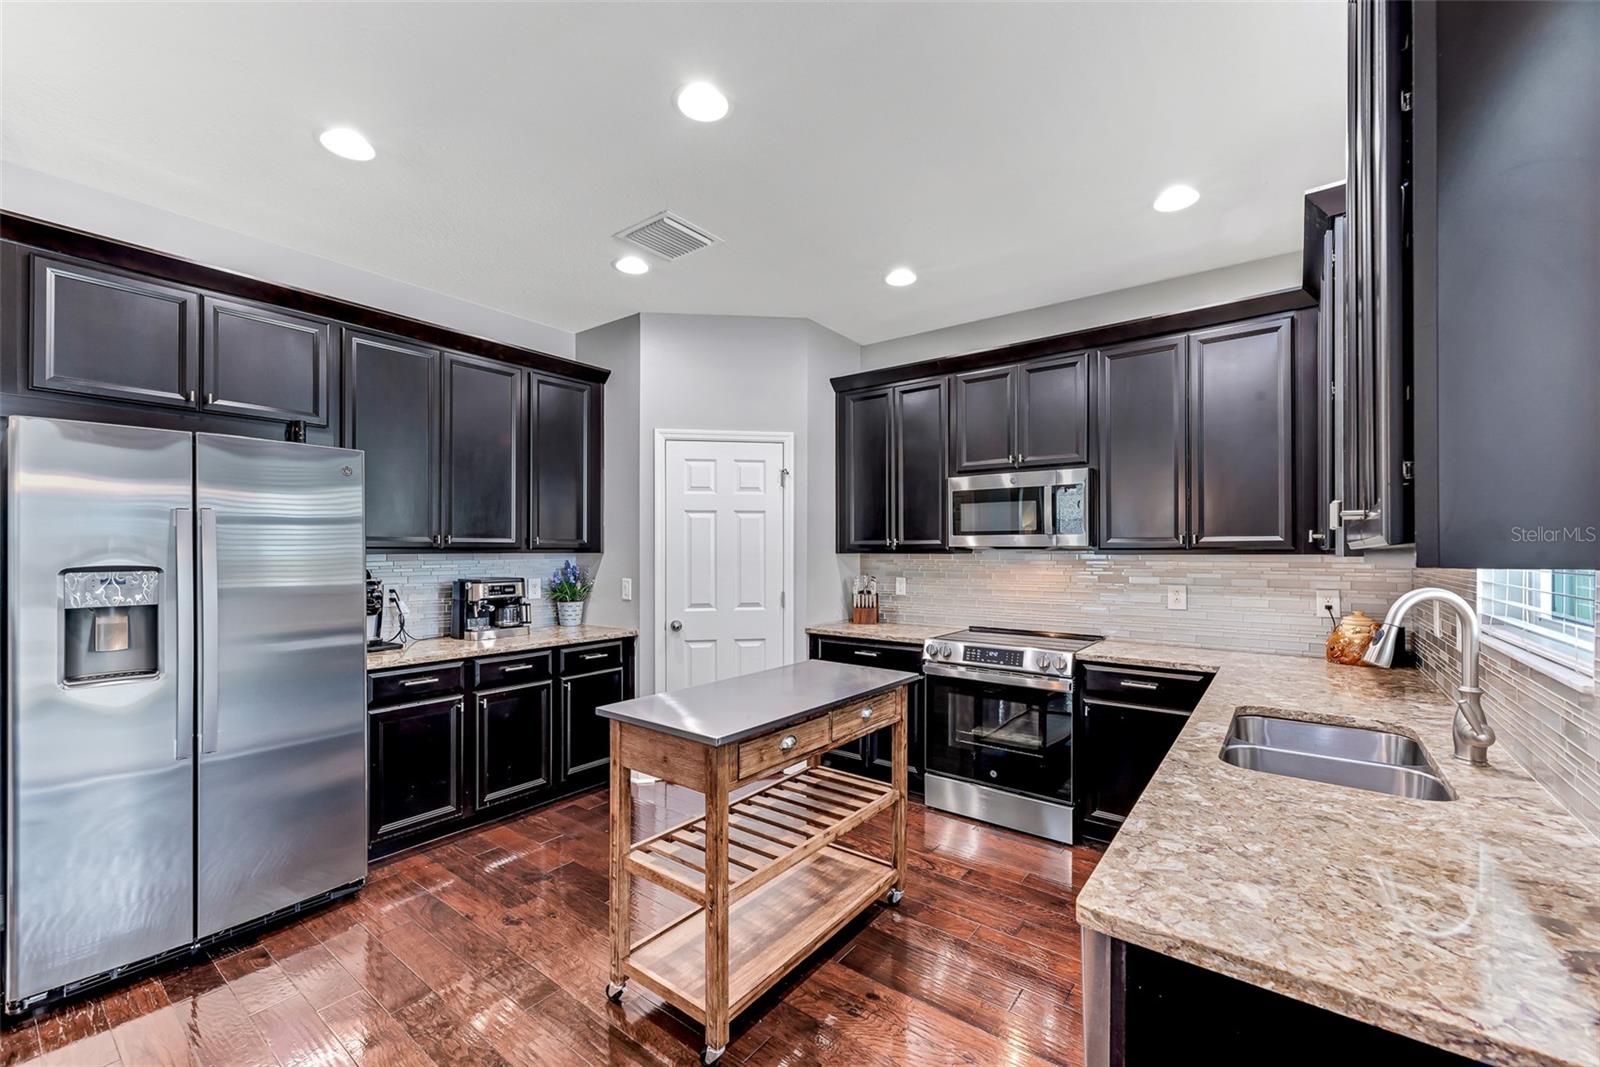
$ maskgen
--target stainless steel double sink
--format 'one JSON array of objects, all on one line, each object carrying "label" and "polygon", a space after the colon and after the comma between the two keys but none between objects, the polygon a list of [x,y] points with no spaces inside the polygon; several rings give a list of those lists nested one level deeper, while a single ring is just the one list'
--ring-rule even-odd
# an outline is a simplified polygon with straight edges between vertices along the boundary
[{"label": "stainless steel double sink", "polygon": [[1411,737],[1387,731],[1305,721],[1242,710],[1235,714],[1220,754],[1221,760],[1241,768],[1421,800],[1445,801],[1456,797],[1421,744]]}]

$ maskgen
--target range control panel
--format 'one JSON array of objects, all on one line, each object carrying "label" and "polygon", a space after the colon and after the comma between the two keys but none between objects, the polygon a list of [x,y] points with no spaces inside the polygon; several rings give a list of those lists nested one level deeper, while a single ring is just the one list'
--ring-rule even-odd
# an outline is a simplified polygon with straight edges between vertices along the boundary
[{"label": "range control panel", "polygon": [[963,646],[963,661],[980,665],[1021,668],[1024,661],[1024,650],[1017,648],[1003,648],[976,646]]}]

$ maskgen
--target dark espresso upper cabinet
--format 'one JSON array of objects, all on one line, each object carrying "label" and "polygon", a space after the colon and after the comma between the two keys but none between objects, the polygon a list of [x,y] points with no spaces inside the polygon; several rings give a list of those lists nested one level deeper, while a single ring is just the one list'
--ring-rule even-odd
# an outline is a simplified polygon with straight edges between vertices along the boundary
[{"label": "dark espresso upper cabinet", "polygon": [[441,544],[439,414],[441,352],[383,336],[347,330],[344,337],[345,445],[366,451],[365,503],[367,544],[372,547],[415,548],[432,547]]},{"label": "dark espresso upper cabinet", "polygon": [[601,448],[594,389],[590,385],[535,374],[530,377],[531,457],[532,481],[531,506],[531,533],[533,546],[599,550],[599,497],[595,475]]},{"label": "dark espresso upper cabinet", "polygon": [[837,400],[841,463],[838,491],[839,552],[937,550],[946,545],[946,472],[948,403],[947,380],[941,377],[852,394],[841,394]]},{"label": "dark espresso upper cabinet", "polygon": [[1099,469],[1100,547],[1110,549],[1177,549],[1187,545],[1188,515],[1186,465],[1188,337],[1178,336],[1122,345],[1102,350],[1099,392]]},{"label": "dark espresso upper cabinet", "polygon": [[31,381],[32,387],[118,401],[194,408],[197,401],[200,375],[200,296],[197,292],[121,271],[35,253],[31,273]]},{"label": "dark espresso upper cabinet", "polygon": [[957,374],[953,377],[954,401],[953,445],[955,474],[1021,467],[1058,467],[1089,462],[1089,353],[1079,352],[1012,365]]},{"label": "dark espresso upper cabinet", "polygon": [[1294,548],[1294,461],[1292,320],[1286,317],[1194,333],[1189,338],[1188,409],[1191,547],[1238,550]]},{"label": "dark espresso upper cabinet", "polygon": [[203,361],[201,406],[203,410],[283,421],[303,421],[315,427],[329,424],[329,386],[334,330],[329,322],[258,304],[207,296],[203,300]]},{"label": "dark espresso upper cabinet", "polygon": [[526,373],[512,365],[450,353],[444,356],[443,369],[442,485],[443,539],[445,546],[460,548],[517,548],[523,544],[527,479],[524,443]]}]

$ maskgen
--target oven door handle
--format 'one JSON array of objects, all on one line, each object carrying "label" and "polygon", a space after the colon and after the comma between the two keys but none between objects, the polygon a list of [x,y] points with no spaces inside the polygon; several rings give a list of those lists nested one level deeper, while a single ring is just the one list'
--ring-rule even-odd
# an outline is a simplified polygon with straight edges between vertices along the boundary
[{"label": "oven door handle", "polygon": [[1068,676],[1060,678],[1030,675],[933,662],[924,662],[923,671],[926,675],[1015,687],[1069,693],[1074,692],[1074,680]]}]

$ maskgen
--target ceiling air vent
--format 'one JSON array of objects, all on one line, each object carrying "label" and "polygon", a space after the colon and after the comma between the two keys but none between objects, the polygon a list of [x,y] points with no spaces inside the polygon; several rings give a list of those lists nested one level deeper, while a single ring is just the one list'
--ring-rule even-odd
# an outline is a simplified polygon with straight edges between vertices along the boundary
[{"label": "ceiling air vent", "polygon": [[674,260],[719,242],[720,239],[669,212],[663,212],[638,224],[625,228],[615,236],[647,250],[663,260]]}]

